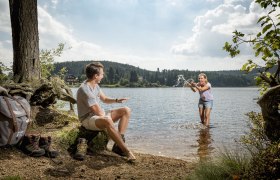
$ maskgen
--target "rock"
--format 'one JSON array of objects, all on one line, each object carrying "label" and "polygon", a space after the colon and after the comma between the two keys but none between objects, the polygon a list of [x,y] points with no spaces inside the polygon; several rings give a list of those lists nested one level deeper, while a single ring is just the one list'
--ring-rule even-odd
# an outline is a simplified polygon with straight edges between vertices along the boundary
[{"label": "rock", "polygon": [[270,89],[259,99],[258,104],[260,105],[262,113],[265,123],[265,132],[267,136],[271,141],[275,142],[279,140],[280,138],[280,130],[279,132],[280,126],[280,100],[280,85],[279,85]]}]

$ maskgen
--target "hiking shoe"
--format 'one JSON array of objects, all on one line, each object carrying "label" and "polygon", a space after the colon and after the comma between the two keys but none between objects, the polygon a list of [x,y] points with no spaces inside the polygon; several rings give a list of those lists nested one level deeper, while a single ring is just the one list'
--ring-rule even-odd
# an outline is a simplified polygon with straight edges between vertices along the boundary
[{"label": "hiking shoe", "polygon": [[43,156],[45,154],[45,150],[39,147],[39,142],[40,136],[38,135],[39,136],[33,135],[25,135],[20,146],[20,147],[23,151],[25,153],[30,156],[37,157]]},{"label": "hiking shoe", "polygon": [[49,136],[47,137],[41,137],[39,141],[39,147],[45,150],[45,156],[48,157],[53,158],[57,157],[59,153],[57,152],[59,151],[54,150],[51,145],[52,141],[51,137]]},{"label": "hiking shoe", "polygon": [[126,156],[126,155],[115,142],[112,148],[112,151],[117,154],[121,156]]},{"label": "hiking shoe", "polygon": [[87,140],[84,138],[79,138],[78,141],[77,148],[76,152],[74,156],[74,159],[80,160],[84,160],[87,152]]},{"label": "hiking shoe", "polygon": [[134,162],[136,159],[136,158],[132,152],[131,151],[127,151],[129,152],[125,154],[127,155],[124,156],[126,156],[128,161],[130,162]]},{"label": "hiking shoe", "polygon": [[[121,156],[126,156],[126,155],[115,142],[112,148],[112,151],[117,154]],[[125,138],[123,134],[121,134],[121,136],[125,144]]]}]

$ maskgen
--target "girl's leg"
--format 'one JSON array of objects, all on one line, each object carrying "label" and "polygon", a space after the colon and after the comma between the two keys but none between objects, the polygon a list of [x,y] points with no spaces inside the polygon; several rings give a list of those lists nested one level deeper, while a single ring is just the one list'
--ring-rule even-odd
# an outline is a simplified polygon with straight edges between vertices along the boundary
[{"label": "girl's leg", "polygon": [[204,108],[203,107],[199,107],[199,113],[202,125],[203,124],[205,123],[205,115]]},{"label": "girl's leg", "polygon": [[208,128],[209,127],[210,121],[210,116],[211,108],[205,108],[205,124]]}]

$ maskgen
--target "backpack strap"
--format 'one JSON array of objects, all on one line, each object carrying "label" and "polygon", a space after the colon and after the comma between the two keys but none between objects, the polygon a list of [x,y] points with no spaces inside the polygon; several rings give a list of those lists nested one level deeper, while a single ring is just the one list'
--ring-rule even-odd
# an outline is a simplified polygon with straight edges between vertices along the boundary
[{"label": "backpack strap", "polygon": [[14,130],[15,131],[11,130],[11,133],[8,139],[7,144],[10,144],[11,138],[12,140],[13,133],[18,131],[18,126],[17,124],[15,115],[13,111],[10,103],[9,102],[7,97],[3,96],[3,97],[6,102],[8,108],[11,114],[12,118],[13,126],[14,126]]}]

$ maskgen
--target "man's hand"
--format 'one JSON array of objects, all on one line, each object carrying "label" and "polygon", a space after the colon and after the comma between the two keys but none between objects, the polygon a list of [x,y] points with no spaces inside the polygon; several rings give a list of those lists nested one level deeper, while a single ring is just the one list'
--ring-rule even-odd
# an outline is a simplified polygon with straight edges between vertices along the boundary
[{"label": "man's hand", "polygon": [[116,102],[119,103],[123,103],[123,102],[128,100],[130,98],[120,98],[118,99],[117,97]]}]

